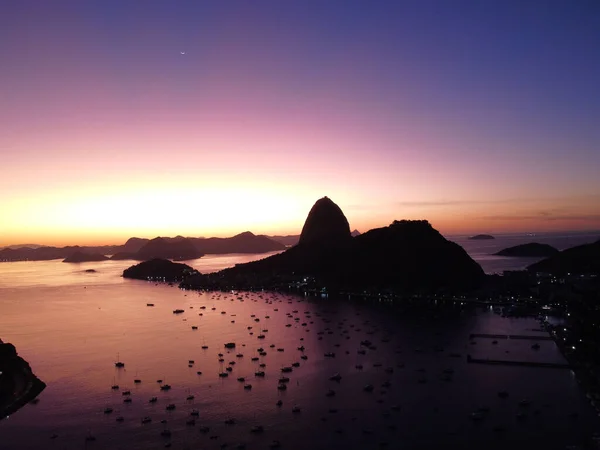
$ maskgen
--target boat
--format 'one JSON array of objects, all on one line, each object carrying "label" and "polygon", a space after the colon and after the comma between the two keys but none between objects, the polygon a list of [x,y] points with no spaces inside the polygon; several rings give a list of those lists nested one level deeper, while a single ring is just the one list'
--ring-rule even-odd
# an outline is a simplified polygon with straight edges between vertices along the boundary
[{"label": "boat", "polygon": [[297,413],[301,412],[301,408],[297,405],[293,407],[292,410],[293,413]]},{"label": "boat", "polygon": [[284,373],[288,373],[293,371],[292,367],[288,366],[285,366],[281,368],[281,372]]},{"label": "boat", "polygon": [[232,342],[228,342],[230,343],[225,343],[224,346],[226,348],[231,349],[236,347],[236,344]]},{"label": "boat", "polygon": [[165,384],[160,387],[160,389],[163,391],[167,391],[171,389],[171,386],[169,384]]},{"label": "boat", "polygon": [[264,427],[260,425],[256,425],[251,428],[251,432],[254,433],[262,433],[264,431]]},{"label": "boat", "polygon": [[144,424],[146,424],[151,423],[152,419],[150,417],[146,416],[141,419],[141,423]]},{"label": "boat", "polygon": [[104,414],[111,414],[113,412],[113,408],[109,407],[108,407],[104,409]]},{"label": "boat", "polygon": [[156,397],[152,397],[149,401],[149,403],[156,403],[158,400],[158,398]]},{"label": "boat", "polygon": [[149,307],[153,307],[154,305],[154,303],[147,303],[146,306]]},{"label": "boat", "polygon": [[340,374],[338,373],[335,374],[329,378],[332,381],[338,381],[338,383],[341,379],[342,378]]},{"label": "boat", "polygon": [[169,411],[175,410],[176,409],[176,405],[171,403],[166,406],[166,410]]},{"label": "boat", "polygon": [[173,312],[173,314],[181,314],[185,312],[183,309],[175,309]]}]

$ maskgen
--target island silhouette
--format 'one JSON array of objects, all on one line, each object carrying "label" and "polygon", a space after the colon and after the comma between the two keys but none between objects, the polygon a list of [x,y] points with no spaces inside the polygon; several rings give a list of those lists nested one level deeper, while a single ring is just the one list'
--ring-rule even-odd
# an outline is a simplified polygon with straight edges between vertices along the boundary
[{"label": "island silhouette", "polygon": [[5,419],[17,411],[30,402],[35,400],[38,395],[45,389],[46,385],[34,375],[28,363],[18,355],[15,347],[9,343],[4,343],[0,339],[0,420]]}]

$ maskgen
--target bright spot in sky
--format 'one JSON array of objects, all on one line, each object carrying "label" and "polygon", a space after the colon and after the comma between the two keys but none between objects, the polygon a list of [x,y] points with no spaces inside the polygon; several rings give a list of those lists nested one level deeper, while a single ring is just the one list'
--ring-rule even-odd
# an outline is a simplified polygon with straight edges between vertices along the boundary
[{"label": "bright spot in sky", "polygon": [[179,53],[182,55],[185,55],[187,53],[183,51]]}]

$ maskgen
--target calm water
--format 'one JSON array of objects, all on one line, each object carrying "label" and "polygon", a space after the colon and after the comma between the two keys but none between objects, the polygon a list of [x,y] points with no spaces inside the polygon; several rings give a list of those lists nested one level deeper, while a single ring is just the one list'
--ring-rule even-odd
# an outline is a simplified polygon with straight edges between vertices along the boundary
[{"label": "calm water", "polygon": [[571,232],[569,233],[539,233],[534,235],[518,234],[495,234],[495,240],[469,240],[467,236],[448,236],[447,239],[456,242],[464,248],[474,260],[480,264],[487,274],[500,273],[506,270],[521,270],[544,258],[518,258],[497,256],[493,255],[503,249],[518,245],[534,242],[550,245],[560,250],[575,246],[593,242],[600,239],[600,232]]},{"label": "calm water", "polygon": [[[535,320],[502,318],[488,309],[472,310],[459,307],[406,312],[385,303],[370,304],[267,293],[212,294],[182,291],[174,287],[124,279],[119,276],[129,262],[111,261],[73,265],[53,261],[0,264],[0,337],[13,344],[47,386],[37,405],[29,405],[0,424],[0,449],[154,449],[172,442],[172,448],[234,448],[242,442],[250,449],[266,449],[277,439],[283,449],[330,448],[369,449],[387,443],[389,448],[561,448],[598,429],[597,416],[569,370],[467,364],[466,356],[557,362],[564,360],[551,341],[540,341],[541,350],[531,350],[532,342],[480,339],[470,344],[469,333],[514,333],[542,335]],[[190,263],[204,272],[250,257],[228,255]],[[287,391],[277,390],[281,367],[300,362],[290,375]],[[475,423],[469,415],[483,406],[491,409],[484,419]],[[377,348],[358,355],[363,339],[369,339]],[[236,361],[229,378],[218,378],[230,361]],[[251,359],[262,345],[268,354],[255,363]],[[264,379],[253,376],[260,363],[266,363]],[[199,411],[195,426],[185,424],[194,409]],[[169,392],[160,391],[157,378],[173,386]],[[237,378],[244,375],[253,388],[247,391]],[[123,403],[125,389],[131,389],[132,404]],[[118,356],[126,365],[123,370],[113,367]],[[256,435],[249,430],[261,424],[265,432]],[[164,428],[173,432],[170,440],[159,435]],[[236,350],[225,350],[223,343],[236,342]],[[508,400],[497,397],[500,390],[510,391]],[[338,371],[342,377],[339,383],[328,379]],[[521,399],[531,399],[530,407],[519,407]],[[176,307],[186,310],[181,316],[171,313]],[[85,444],[87,432],[98,440]],[[374,386],[373,393],[362,390],[367,383]],[[144,416],[152,417],[151,424],[140,423]],[[172,412],[164,409],[170,402],[177,406]],[[235,418],[235,425],[225,425],[226,418]],[[113,414],[103,414],[106,406],[114,408]],[[200,431],[201,425],[211,427],[207,434]],[[445,369],[455,372],[445,381]],[[295,404],[302,408],[298,414],[291,411]],[[153,395],[159,398],[155,405],[148,402]],[[324,357],[325,352],[335,352],[335,358]],[[120,391],[110,390],[113,383],[120,385]],[[567,416],[574,411],[580,415],[575,419]],[[308,359],[302,360],[301,344]],[[325,396],[331,388],[337,395]],[[84,272],[92,267],[97,273]]]}]

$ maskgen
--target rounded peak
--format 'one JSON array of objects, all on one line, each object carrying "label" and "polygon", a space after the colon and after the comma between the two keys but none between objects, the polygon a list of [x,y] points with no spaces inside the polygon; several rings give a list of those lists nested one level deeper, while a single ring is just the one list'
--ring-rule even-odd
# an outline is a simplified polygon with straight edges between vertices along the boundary
[{"label": "rounded peak", "polygon": [[245,231],[243,232],[238,234],[233,237],[239,238],[242,237],[255,237],[254,233],[253,233],[250,231]]},{"label": "rounded peak", "polygon": [[316,201],[308,215],[303,227],[299,241],[299,244],[309,244],[318,243],[327,244],[333,242],[337,242],[349,239],[351,236],[349,224],[345,216],[339,206],[326,196]]}]

